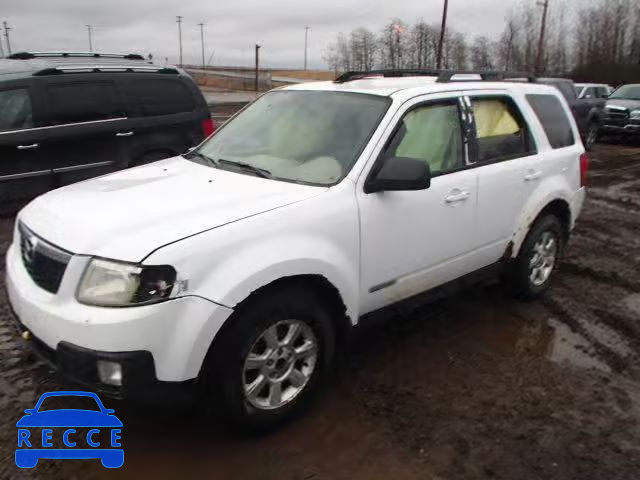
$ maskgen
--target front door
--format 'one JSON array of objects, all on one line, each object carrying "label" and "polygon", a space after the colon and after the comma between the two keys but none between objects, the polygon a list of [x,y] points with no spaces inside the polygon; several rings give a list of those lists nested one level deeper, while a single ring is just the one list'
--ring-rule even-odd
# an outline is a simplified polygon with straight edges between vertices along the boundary
[{"label": "front door", "polygon": [[397,115],[390,128],[389,135],[380,157],[392,156],[419,159],[429,163],[432,179],[429,189],[418,191],[397,191],[366,194],[359,184],[358,192],[361,226],[361,296],[364,300],[361,311],[366,313],[429,289],[468,273],[466,259],[474,237],[477,190],[477,172],[467,166],[467,129],[462,120],[462,108],[459,97],[447,94],[418,99],[406,105]]}]

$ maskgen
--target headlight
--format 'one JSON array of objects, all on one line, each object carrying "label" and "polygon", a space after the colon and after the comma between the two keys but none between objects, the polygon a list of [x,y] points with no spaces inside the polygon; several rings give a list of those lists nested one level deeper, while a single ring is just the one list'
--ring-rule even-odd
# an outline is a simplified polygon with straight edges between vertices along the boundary
[{"label": "headlight", "polygon": [[640,109],[635,109],[637,110],[632,110],[630,113],[630,118],[634,120],[640,120]]},{"label": "headlight", "polygon": [[83,276],[78,289],[77,296],[78,301],[82,303],[99,306],[129,306],[156,302],[166,299],[171,295],[176,279],[176,272],[174,268],[168,265],[160,266],[146,266],[108,260],[93,258],[90,262]]}]

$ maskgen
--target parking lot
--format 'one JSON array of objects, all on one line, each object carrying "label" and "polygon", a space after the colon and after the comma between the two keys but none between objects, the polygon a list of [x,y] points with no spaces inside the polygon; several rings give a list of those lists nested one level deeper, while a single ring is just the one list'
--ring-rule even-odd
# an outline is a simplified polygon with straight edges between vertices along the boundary
[{"label": "parking lot", "polygon": [[[13,461],[16,439],[15,421],[46,391],[61,389],[44,366],[30,356],[9,322],[9,310],[4,293],[0,293],[0,409],[3,413],[0,431],[0,478],[172,478],[205,475],[209,478],[294,479],[412,478],[599,479],[608,480],[638,478],[640,457],[640,147],[632,145],[599,144],[592,155],[589,197],[553,287],[541,301],[524,303],[508,299],[497,286],[476,287],[448,299],[401,314],[382,325],[358,333],[338,380],[302,419],[267,437],[246,438],[223,430],[217,421],[206,420],[194,409],[177,412],[151,411],[103,398],[123,422],[124,467],[116,472],[102,468],[98,461],[42,461],[36,469],[19,471]],[[9,245],[13,219],[0,219],[0,247],[3,253]]]}]

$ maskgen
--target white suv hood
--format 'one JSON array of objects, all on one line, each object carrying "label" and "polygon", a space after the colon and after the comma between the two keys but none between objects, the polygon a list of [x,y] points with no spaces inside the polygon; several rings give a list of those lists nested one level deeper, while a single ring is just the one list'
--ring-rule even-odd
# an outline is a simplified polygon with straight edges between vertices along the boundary
[{"label": "white suv hood", "polygon": [[19,218],[29,228],[46,240],[73,253],[93,255],[130,261],[140,261],[154,249],[197,233],[315,196],[327,189],[267,179],[212,168],[191,162],[180,157],[170,159],[96,178],[61,188],[38,197],[21,211]]}]

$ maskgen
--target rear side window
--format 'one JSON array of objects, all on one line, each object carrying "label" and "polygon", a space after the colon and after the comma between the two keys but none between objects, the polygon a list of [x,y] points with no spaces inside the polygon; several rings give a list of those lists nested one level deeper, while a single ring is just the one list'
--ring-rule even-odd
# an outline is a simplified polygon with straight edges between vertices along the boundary
[{"label": "rear side window", "polygon": [[572,128],[566,113],[558,97],[551,95],[531,94],[526,96],[529,103],[540,121],[550,143],[554,149],[570,146],[575,144],[575,140]]},{"label": "rear side window", "polygon": [[29,128],[33,127],[33,121],[30,97],[27,89],[13,89],[9,90],[0,91],[0,131],[5,131]]},{"label": "rear side window", "polygon": [[175,79],[134,79],[129,81],[129,86],[131,97],[137,99],[143,116],[150,116],[165,115],[186,112],[190,112],[194,110],[195,104],[193,96],[189,89],[181,82]]},{"label": "rear side window", "polygon": [[112,119],[126,116],[120,99],[114,84],[107,82],[86,82],[88,83],[49,84],[46,89],[51,109],[49,124],[57,125]]},{"label": "rear side window", "polygon": [[513,102],[509,99],[501,97],[489,97],[485,98],[472,98],[472,104],[476,127],[478,162],[491,162],[523,157],[533,154],[535,150],[528,127],[521,114]]}]

